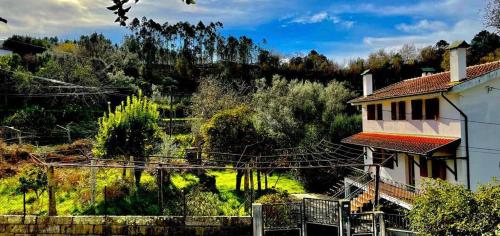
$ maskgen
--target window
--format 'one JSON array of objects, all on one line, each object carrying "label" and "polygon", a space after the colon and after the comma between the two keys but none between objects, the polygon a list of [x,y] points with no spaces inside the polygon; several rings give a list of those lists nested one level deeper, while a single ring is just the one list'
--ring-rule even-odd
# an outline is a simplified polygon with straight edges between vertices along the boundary
[{"label": "window", "polygon": [[397,112],[398,104],[396,102],[392,102],[391,105],[391,119],[393,120],[397,120],[398,118],[398,110]]},{"label": "window", "polygon": [[432,164],[432,178],[436,179],[439,178],[443,180],[446,180],[446,162],[443,160],[433,160],[431,164]]},{"label": "window", "polygon": [[420,176],[423,177],[428,177],[428,173],[427,160],[425,157],[421,157],[419,158],[420,160],[420,164],[419,162],[420,168]]},{"label": "window", "polygon": [[425,118],[428,119],[432,119],[437,120],[439,116],[439,100],[438,98],[435,98],[431,99],[426,99],[425,102]]},{"label": "window", "polygon": [[423,103],[422,100],[413,100],[411,101],[412,115],[412,119],[415,120],[421,120],[423,117],[422,107]]},{"label": "window", "polygon": [[377,115],[377,120],[383,120],[383,115],[382,104],[378,104],[376,105]]},{"label": "window", "polygon": [[399,104],[399,120],[406,120],[406,105],[405,101],[400,101]]},{"label": "window", "polygon": [[375,120],[375,105],[373,104],[369,105],[367,105],[367,119],[370,120]]},{"label": "window", "polygon": [[393,155],[397,155],[394,152],[388,151],[384,149],[375,149],[372,156],[373,156],[373,163],[376,164],[383,164],[380,166],[387,168],[394,169],[394,162]]},{"label": "window", "polygon": [[399,101],[401,102],[392,102],[391,105],[391,119],[394,120],[406,120],[406,105],[404,101]]}]

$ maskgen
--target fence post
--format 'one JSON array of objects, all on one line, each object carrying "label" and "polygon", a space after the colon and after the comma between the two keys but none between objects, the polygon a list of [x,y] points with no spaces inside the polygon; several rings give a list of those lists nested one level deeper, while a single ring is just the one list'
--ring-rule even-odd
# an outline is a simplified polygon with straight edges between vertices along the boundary
[{"label": "fence post", "polygon": [[54,170],[54,166],[49,166],[47,171],[48,187],[48,192],[49,202],[48,200],[49,205],[48,214],[49,216],[53,216],[57,215],[56,204],[55,193],[55,189]]},{"label": "fence post", "polygon": [[377,216],[379,225],[379,229],[378,231],[380,236],[384,236],[386,235],[385,224],[384,218],[384,214],[385,213],[377,211],[379,212],[375,212],[375,213]]},{"label": "fence post", "polygon": [[339,235],[342,236],[350,236],[350,230],[351,232],[349,219],[350,215],[350,201],[346,200],[339,200],[339,206],[340,204],[339,211]]},{"label": "fence post", "polygon": [[90,199],[91,205],[93,208],[95,204],[96,186],[96,171],[97,171],[95,166],[96,164],[96,160],[94,159],[91,160],[90,179],[91,194]]},{"label": "fence post", "polygon": [[252,204],[252,211],[253,231],[253,236],[264,236],[264,231],[262,206],[263,205],[259,203],[256,203]]}]

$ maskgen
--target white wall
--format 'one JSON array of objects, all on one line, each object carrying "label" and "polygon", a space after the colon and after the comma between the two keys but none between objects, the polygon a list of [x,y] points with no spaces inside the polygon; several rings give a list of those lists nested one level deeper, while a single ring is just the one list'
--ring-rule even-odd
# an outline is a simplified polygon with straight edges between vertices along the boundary
[{"label": "white wall", "polygon": [[485,149],[500,149],[500,125],[486,124],[477,123],[472,121],[477,121],[493,123],[500,123],[500,90],[494,90],[487,92],[486,86],[500,88],[500,78],[498,78],[463,91],[460,95],[459,106],[469,118],[469,134],[471,187],[474,191],[479,183],[483,183],[488,181],[494,176],[500,179],[500,151],[490,150]]}]

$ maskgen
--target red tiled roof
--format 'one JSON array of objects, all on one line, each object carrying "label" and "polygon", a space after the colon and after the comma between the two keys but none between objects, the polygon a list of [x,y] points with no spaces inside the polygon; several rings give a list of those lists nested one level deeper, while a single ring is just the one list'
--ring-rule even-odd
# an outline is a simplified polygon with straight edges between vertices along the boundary
[{"label": "red tiled roof", "polygon": [[458,144],[460,138],[452,137],[435,137],[412,135],[404,135],[390,134],[376,133],[362,132],[346,138],[342,140],[343,143],[364,146],[408,153],[423,155],[427,155],[438,149],[451,144]]},{"label": "red tiled roof", "polygon": [[[355,103],[380,100],[390,98],[401,97],[415,95],[432,93],[446,91],[454,86],[464,82],[452,83],[450,81],[450,71],[430,75],[406,80],[390,85],[375,91],[371,95],[364,97],[359,97],[348,102]],[[464,81],[473,79],[492,71],[500,69],[500,61],[493,62],[467,67],[467,77]]]}]

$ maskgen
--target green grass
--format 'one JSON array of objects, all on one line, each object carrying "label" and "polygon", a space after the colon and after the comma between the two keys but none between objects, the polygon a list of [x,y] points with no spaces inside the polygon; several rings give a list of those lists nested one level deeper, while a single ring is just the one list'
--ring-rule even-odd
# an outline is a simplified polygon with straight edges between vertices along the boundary
[{"label": "green grass", "polygon": [[[59,180],[56,194],[57,210],[59,215],[70,215],[103,214],[104,208],[104,187],[112,188],[119,183],[124,183],[122,179],[122,169],[102,169],[97,172],[96,193],[96,204],[95,208],[90,208],[90,186],[89,181],[90,171],[82,169],[55,169]],[[141,194],[137,195],[131,194],[114,202],[107,201],[107,214],[141,214],[148,215],[160,213],[156,201],[157,192],[156,177],[144,171],[141,180]],[[209,175],[216,177],[216,186],[219,192],[219,197],[223,204],[222,209],[225,215],[244,215],[243,205],[245,201],[244,195],[235,191],[236,172],[231,170],[222,171],[208,171]],[[16,192],[19,175],[0,179],[0,214],[21,214],[23,210],[23,195]],[[288,174],[280,174],[269,175],[268,182],[269,189],[274,186],[278,190],[288,191],[290,193],[304,193],[304,189],[301,183]],[[199,182],[199,178],[191,173],[176,173],[171,175],[172,186],[166,188],[173,193],[182,189],[190,189]],[[42,193],[37,200],[34,192],[28,192],[27,197],[27,213],[43,215],[47,213],[48,206],[48,199],[47,192]],[[254,172],[254,189],[257,190],[257,178]],[[264,188],[264,177],[262,176],[262,188]],[[170,207],[178,208],[175,202]]]}]

